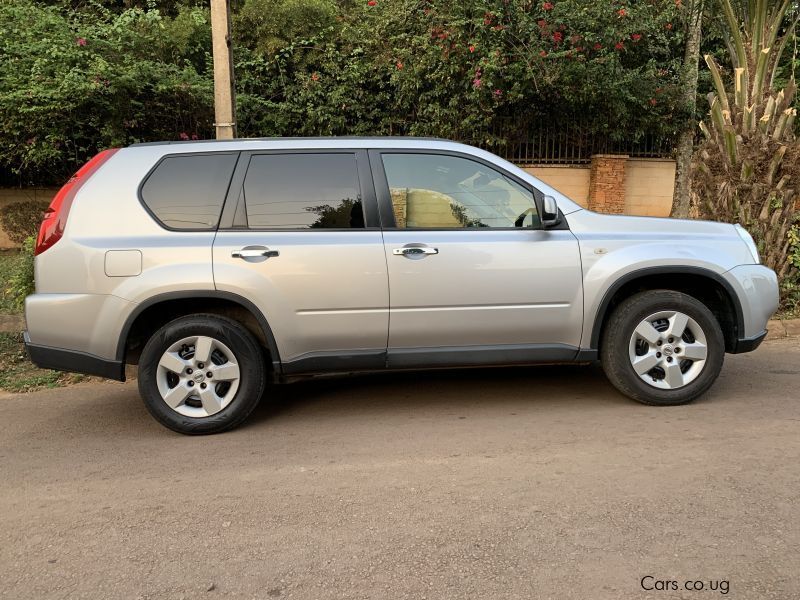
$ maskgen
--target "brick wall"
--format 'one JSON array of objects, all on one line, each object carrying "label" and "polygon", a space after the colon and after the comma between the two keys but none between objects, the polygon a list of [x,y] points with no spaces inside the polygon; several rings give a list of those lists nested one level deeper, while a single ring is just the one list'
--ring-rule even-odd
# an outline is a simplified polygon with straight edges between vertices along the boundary
[{"label": "brick wall", "polygon": [[[621,189],[624,200],[623,214],[650,216],[669,216],[671,208],[674,187],[675,161],[667,159],[654,159],[628,158],[625,162],[624,172],[616,171],[622,182],[606,182],[611,189]],[[584,207],[589,207],[590,201],[592,168],[588,166],[576,165],[525,166],[524,170],[550,185]],[[610,212],[604,207],[595,205],[592,209],[601,212]],[[614,208],[619,211],[618,201]]]},{"label": "brick wall", "polygon": [[407,208],[407,200],[408,194],[406,189],[391,188],[390,191],[396,225],[402,228],[406,226]]},{"label": "brick wall", "polygon": [[626,163],[628,159],[628,155],[611,155],[599,154],[591,157],[588,206],[590,210],[604,213],[623,214],[625,210],[625,177]]}]

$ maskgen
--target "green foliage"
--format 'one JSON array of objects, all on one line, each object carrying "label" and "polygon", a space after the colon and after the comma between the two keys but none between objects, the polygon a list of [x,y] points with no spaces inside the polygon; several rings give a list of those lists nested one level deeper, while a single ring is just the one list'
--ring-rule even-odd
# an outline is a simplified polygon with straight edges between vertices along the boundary
[{"label": "green foliage", "polygon": [[11,241],[17,244],[21,244],[29,237],[36,236],[45,211],[49,205],[46,202],[38,201],[24,202],[16,202],[0,209],[0,225],[6,233]]},{"label": "green foliage", "polygon": [[800,225],[793,225],[789,232],[788,237],[790,247],[788,255],[788,260],[792,266],[799,270],[800,270]]},{"label": "green foliage", "polygon": [[306,39],[334,25],[338,7],[333,0],[248,0],[234,17],[233,30],[235,36],[236,48],[247,47],[263,55],[268,56],[289,45],[293,40]]},{"label": "green foliage", "polygon": [[779,313],[784,318],[796,318],[800,317],[800,271],[796,270],[784,277],[780,283],[781,304]]},{"label": "green foliage", "polygon": [[781,283],[781,308],[785,315],[797,317],[800,316],[800,224],[795,224],[790,230],[788,236],[789,245],[788,260],[790,268]]},{"label": "green foliage", "polygon": [[11,307],[21,313],[24,308],[25,297],[35,292],[34,269],[34,256],[35,238],[29,237],[23,243],[19,253],[16,257],[9,270],[6,290],[5,291],[10,300]]},{"label": "green foliage", "polygon": [[207,136],[212,132],[212,84],[209,72],[210,33],[206,11],[198,8],[182,8],[175,18],[163,18],[158,11],[135,9],[113,12],[90,2],[81,10],[69,10],[59,6],[48,6],[29,0],[0,3],[0,97],[0,168],[17,176],[24,183],[62,181],[89,157],[101,149],[154,138],[175,139],[181,134]]},{"label": "green foliage", "polygon": [[34,292],[34,238],[31,237],[24,241],[21,251],[6,251],[0,252],[0,281],[3,285],[0,289],[0,314],[20,314],[24,308],[24,300],[26,296]]},{"label": "green foliage", "polygon": [[12,273],[15,269],[18,255],[18,250],[2,250],[0,253],[0,283],[0,311],[0,315],[16,314],[17,310],[15,304],[15,299],[8,291],[6,287]]},{"label": "green foliage", "polygon": [[[617,141],[634,141],[646,135],[670,136],[684,120],[674,102],[682,54],[684,9],[674,0],[629,0],[619,3],[596,3],[585,0],[532,1],[525,0],[235,0],[233,29],[239,136],[408,134],[445,136],[497,148],[541,124],[566,128],[578,121],[585,133]],[[210,26],[205,2],[198,0],[17,0],[0,5],[0,172],[20,182],[54,183],[63,180],[99,149],[141,141],[213,136],[213,95]]]}]

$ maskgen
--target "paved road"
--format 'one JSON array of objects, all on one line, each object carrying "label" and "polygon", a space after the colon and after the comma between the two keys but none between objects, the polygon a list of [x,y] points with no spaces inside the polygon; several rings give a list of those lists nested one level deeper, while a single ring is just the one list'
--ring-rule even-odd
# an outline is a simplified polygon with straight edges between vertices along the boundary
[{"label": "paved road", "polygon": [[[377,376],[303,383],[281,389],[271,406],[263,405],[245,427],[221,436],[188,438],[164,430],[147,415],[132,384],[95,384],[1,398],[0,460],[0,598],[147,598],[458,599],[549,598],[558,599],[729,598],[800,599],[800,340],[769,341],[755,354],[729,357],[719,382],[706,398],[692,406],[662,409],[640,406],[615,394],[597,367],[553,367]],[[643,591],[641,581],[654,588],[656,580],[728,582],[728,591]]]}]

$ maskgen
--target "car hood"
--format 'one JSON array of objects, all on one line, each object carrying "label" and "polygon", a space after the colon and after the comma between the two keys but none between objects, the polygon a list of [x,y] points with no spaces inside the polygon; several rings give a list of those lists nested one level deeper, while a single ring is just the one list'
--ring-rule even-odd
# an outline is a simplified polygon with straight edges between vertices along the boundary
[{"label": "car hood", "polygon": [[738,239],[734,225],[727,223],[699,220],[600,214],[587,210],[581,210],[569,214],[567,218],[571,229],[575,234],[582,233],[653,234],[659,236],[668,236],[673,235],[681,237],[688,235],[703,235],[732,237]]},{"label": "car hood", "polygon": [[752,264],[756,262],[748,247],[732,224],[708,221],[598,214],[587,210],[579,210],[566,216],[569,228],[578,240],[585,267],[594,263],[600,258],[607,262],[614,261],[624,264],[638,264],[642,267],[665,265],[699,266],[722,272],[741,264]]}]

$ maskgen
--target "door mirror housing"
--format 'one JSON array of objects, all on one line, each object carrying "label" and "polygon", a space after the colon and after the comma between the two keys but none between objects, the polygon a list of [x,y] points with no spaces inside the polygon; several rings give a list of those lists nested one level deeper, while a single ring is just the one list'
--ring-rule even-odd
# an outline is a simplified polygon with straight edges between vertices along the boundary
[{"label": "door mirror housing", "polygon": [[556,200],[553,196],[545,195],[542,202],[542,210],[541,219],[542,227],[546,229],[557,226],[561,221],[559,211]]}]

